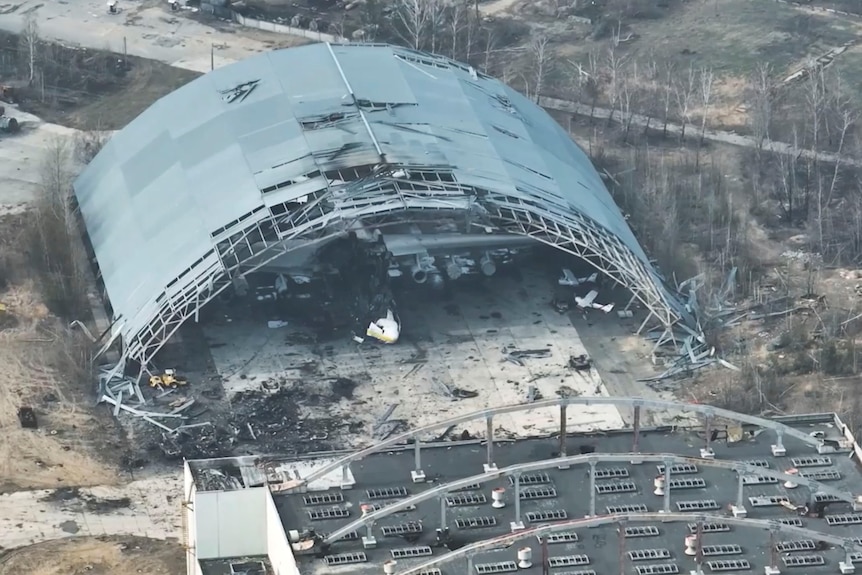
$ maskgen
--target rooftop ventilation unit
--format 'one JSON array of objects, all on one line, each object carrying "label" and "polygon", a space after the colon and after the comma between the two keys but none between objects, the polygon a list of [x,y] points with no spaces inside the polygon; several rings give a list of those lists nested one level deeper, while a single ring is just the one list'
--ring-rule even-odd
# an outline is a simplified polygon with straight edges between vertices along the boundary
[{"label": "rooftop ventilation unit", "polygon": [[751,466],[758,467],[766,468],[770,468],[770,465],[768,461],[763,459],[751,459],[749,460],[743,460],[738,463],[740,463]]},{"label": "rooftop ventilation unit", "polygon": [[[701,533],[709,533],[728,532],[732,530],[729,524],[714,522],[706,522],[701,525]],[[688,523],[687,527],[690,533],[695,534],[698,528],[698,523]]]},{"label": "rooftop ventilation unit", "polygon": [[[681,463],[677,464],[672,464],[670,470],[672,475],[685,474],[694,474],[698,473],[698,469],[696,465],[687,463]],[[660,474],[665,474],[665,466],[666,465],[662,464],[657,465],[657,469]]]},{"label": "rooftop ventilation unit", "polygon": [[820,566],[825,564],[826,562],[823,556],[819,555],[793,555],[782,557],[782,561],[786,567],[801,567]]},{"label": "rooftop ventilation unit", "polygon": [[832,465],[832,461],[830,457],[826,456],[814,456],[812,457],[804,457],[792,458],[791,461],[792,465],[797,468],[806,467],[813,467],[828,466]]},{"label": "rooftop ventilation unit", "polygon": [[725,560],[707,561],[707,565],[712,572],[717,572],[738,571],[751,569],[751,565],[747,560],[737,559]]},{"label": "rooftop ventilation unit", "polygon": [[658,536],[660,534],[659,529],[655,526],[647,525],[645,526],[633,526],[625,527],[624,532],[624,536],[627,538],[634,538]]},{"label": "rooftop ventilation unit", "polygon": [[636,573],[639,575],[673,575],[679,573],[679,569],[676,563],[660,563],[662,564],[640,565],[635,566]]},{"label": "rooftop ventilation unit", "polygon": [[624,478],[628,478],[630,475],[629,470],[625,468],[620,468],[599,468],[595,470],[595,478],[598,479]]},{"label": "rooftop ventilation unit", "polygon": [[344,553],[324,556],[324,562],[329,566],[343,565],[350,564],[367,562],[367,555],[363,552],[354,552],[350,553]]}]

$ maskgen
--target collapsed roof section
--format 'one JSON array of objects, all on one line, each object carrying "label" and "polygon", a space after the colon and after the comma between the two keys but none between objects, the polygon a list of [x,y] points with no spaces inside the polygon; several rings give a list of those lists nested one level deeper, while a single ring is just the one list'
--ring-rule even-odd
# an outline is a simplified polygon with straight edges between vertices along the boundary
[{"label": "collapsed roof section", "polygon": [[678,322],[693,323],[682,303],[662,283],[586,155],[543,110],[512,89],[468,66],[448,59],[388,45],[322,43],[262,54],[211,72],[156,102],[112,139],[75,182],[75,191],[115,323],[105,344],[121,337],[125,356],[146,363],[176,329],[241,274],[285,253],[292,240],[322,241],[343,232],[352,222],[417,210],[462,211],[487,229],[524,235],[584,258],[632,292],[666,328]]}]

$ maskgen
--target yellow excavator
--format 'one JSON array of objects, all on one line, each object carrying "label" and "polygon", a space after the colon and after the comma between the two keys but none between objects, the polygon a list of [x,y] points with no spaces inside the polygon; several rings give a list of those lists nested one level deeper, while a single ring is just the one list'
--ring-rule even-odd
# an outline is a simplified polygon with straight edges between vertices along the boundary
[{"label": "yellow excavator", "polygon": [[176,374],[175,370],[171,369],[166,369],[161,375],[151,375],[149,381],[150,386],[154,388],[176,388],[189,384],[187,379]]}]

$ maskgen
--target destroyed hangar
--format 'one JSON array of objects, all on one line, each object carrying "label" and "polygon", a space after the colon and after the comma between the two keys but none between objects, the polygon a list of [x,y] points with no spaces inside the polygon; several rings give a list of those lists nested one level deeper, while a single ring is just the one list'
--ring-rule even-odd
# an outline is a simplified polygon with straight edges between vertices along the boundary
[{"label": "destroyed hangar", "polygon": [[[186,462],[184,500],[188,575],[254,574],[259,575],[486,575],[510,573],[529,575],[663,575],[712,573],[782,575],[853,574],[862,562],[862,479],[859,468],[860,449],[848,427],[835,414],[805,415],[765,419],[701,405],[635,398],[580,397],[487,409],[413,430],[353,453],[310,455],[300,458],[244,457]],[[511,440],[498,438],[494,429],[507,414],[538,409],[551,413],[559,425],[556,437]],[[602,403],[635,409],[633,428],[587,435],[566,430],[573,417]],[[636,423],[652,409],[697,416],[703,426],[642,428]],[[484,439],[437,441],[441,429],[460,428],[474,420],[488,426]]]},{"label": "destroyed hangar", "polygon": [[102,335],[102,352],[119,340],[124,358],[146,366],[179,326],[219,295],[256,293],[248,281],[256,271],[268,274],[274,296],[314,290],[329,277],[341,276],[355,338],[396,342],[401,328],[390,279],[438,286],[471,274],[489,276],[521,252],[543,243],[583,259],[642,303],[655,323],[667,332],[674,324],[694,328],[697,324],[652,266],[587,156],[542,109],[502,83],[456,61],[394,46],[322,43],[265,53],[216,70],[162,98],[114,136],[74,183],[75,192],[87,233],[87,244],[113,325]]}]

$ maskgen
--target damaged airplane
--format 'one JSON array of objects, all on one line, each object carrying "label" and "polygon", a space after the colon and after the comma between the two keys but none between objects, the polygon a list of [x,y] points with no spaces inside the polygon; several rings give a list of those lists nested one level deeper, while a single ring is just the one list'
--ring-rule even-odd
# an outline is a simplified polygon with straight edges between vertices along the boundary
[{"label": "damaged airplane", "polygon": [[536,241],[520,236],[494,232],[479,226],[459,226],[455,219],[424,218],[418,213],[411,224],[402,224],[397,219],[388,224],[381,222],[375,227],[357,223],[345,236],[318,247],[320,242],[305,242],[277,258],[265,262],[257,268],[257,274],[271,274],[274,297],[286,299],[307,297],[309,284],[318,284],[335,278],[347,288],[353,327],[353,339],[360,343],[367,337],[388,344],[397,342],[402,329],[390,283],[394,281],[406,281],[439,291],[449,283],[471,276],[492,277],[498,268],[513,263],[517,257],[534,245]]}]

